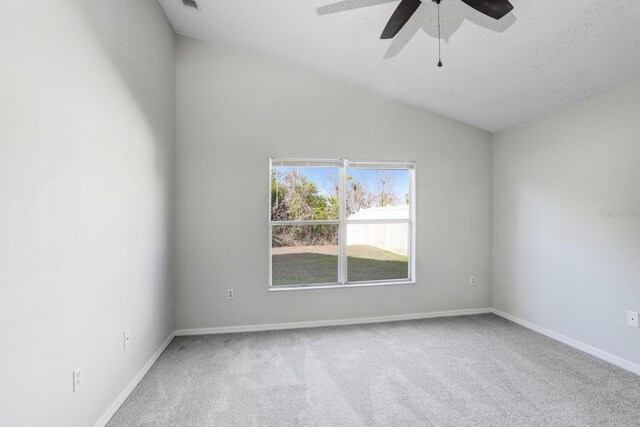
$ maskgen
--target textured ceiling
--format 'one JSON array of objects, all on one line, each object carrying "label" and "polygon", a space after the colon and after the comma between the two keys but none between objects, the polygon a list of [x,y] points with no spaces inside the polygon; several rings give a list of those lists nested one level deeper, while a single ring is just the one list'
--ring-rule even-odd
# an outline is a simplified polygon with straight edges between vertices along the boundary
[{"label": "textured ceiling", "polygon": [[200,12],[183,7],[181,0],[159,0],[177,34],[205,41],[221,42],[340,79],[388,97],[441,114],[489,131],[497,131],[525,121],[568,104],[640,78],[640,0],[511,0],[515,10],[498,22],[486,17],[457,0],[443,0],[441,4],[442,56],[444,68],[436,68],[438,56],[436,5],[426,0],[394,40],[380,40],[379,35],[399,2],[390,0],[199,0]]}]

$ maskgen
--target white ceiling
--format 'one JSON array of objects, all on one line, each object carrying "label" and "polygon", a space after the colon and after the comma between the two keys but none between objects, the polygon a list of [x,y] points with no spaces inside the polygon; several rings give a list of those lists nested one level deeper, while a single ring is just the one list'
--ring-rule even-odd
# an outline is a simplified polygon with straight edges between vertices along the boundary
[{"label": "white ceiling", "polygon": [[485,17],[458,0],[443,0],[441,5],[442,51],[444,68],[437,68],[437,35],[436,4],[426,0],[394,40],[379,40],[382,29],[398,4],[397,0],[198,0],[200,12],[183,7],[181,0],[158,0],[178,34],[206,41],[221,42],[340,79],[388,97],[438,113],[489,131],[497,131],[528,120],[549,111],[640,78],[640,0],[510,0],[516,9],[500,21]]}]

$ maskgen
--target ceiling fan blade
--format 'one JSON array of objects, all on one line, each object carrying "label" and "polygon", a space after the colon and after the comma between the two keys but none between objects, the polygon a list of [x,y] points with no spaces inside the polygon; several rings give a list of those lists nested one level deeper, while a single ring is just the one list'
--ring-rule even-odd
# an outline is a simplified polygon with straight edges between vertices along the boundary
[{"label": "ceiling fan blade", "polygon": [[418,0],[402,0],[392,15],[384,29],[380,39],[389,39],[394,37],[402,28],[411,17],[420,5],[422,1]]},{"label": "ceiling fan blade", "polygon": [[501,19],[504,16],[509,13],[513,9],[513,5],[507,0],[461,0],[465,3],[471,7],[484,14],[497,20]]}]

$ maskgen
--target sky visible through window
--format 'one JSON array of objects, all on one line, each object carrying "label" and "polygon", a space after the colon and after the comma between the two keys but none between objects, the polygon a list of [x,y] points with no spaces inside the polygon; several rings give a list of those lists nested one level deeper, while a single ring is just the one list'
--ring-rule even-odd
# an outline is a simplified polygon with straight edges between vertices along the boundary
[{"label": "sky visible through window", "polygon": [[[386,183],[387,191],[393,194],[400,204],[406,204],[409,191],[409,184],[408,171],[404,169],[375,170],[371,169],[351,169],[347,168],[347,176],[352,178],[356,182],[363,186],[366,191],[373,193],[380,192],[383,179]],[[332,195],[339,178],[338,168],[324,167],[277,167],[273,169],[281,177],[294,170],[312,182],[316,185],[321,195],[326,196]]]}]

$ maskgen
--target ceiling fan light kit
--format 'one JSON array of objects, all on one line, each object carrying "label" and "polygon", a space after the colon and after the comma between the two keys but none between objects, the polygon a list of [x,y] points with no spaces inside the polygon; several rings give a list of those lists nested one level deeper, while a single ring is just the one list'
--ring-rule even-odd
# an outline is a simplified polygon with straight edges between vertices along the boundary
[{"label": "ceiling fan light kit", "polygon": [[[381,35],[380,39],[392,39],[401,30],[422,3],[422,0],[401,0],[385,27]],[[494,19],[499,20],[513,10],[513,5],[507,0],[461,0],[466,4],[476,10]],[[431,0],[438,5],[438,28],[439,50],[439,56],[438,67],[442,67],[440,51],[440,16],[439,9],[441,0]]]}]

